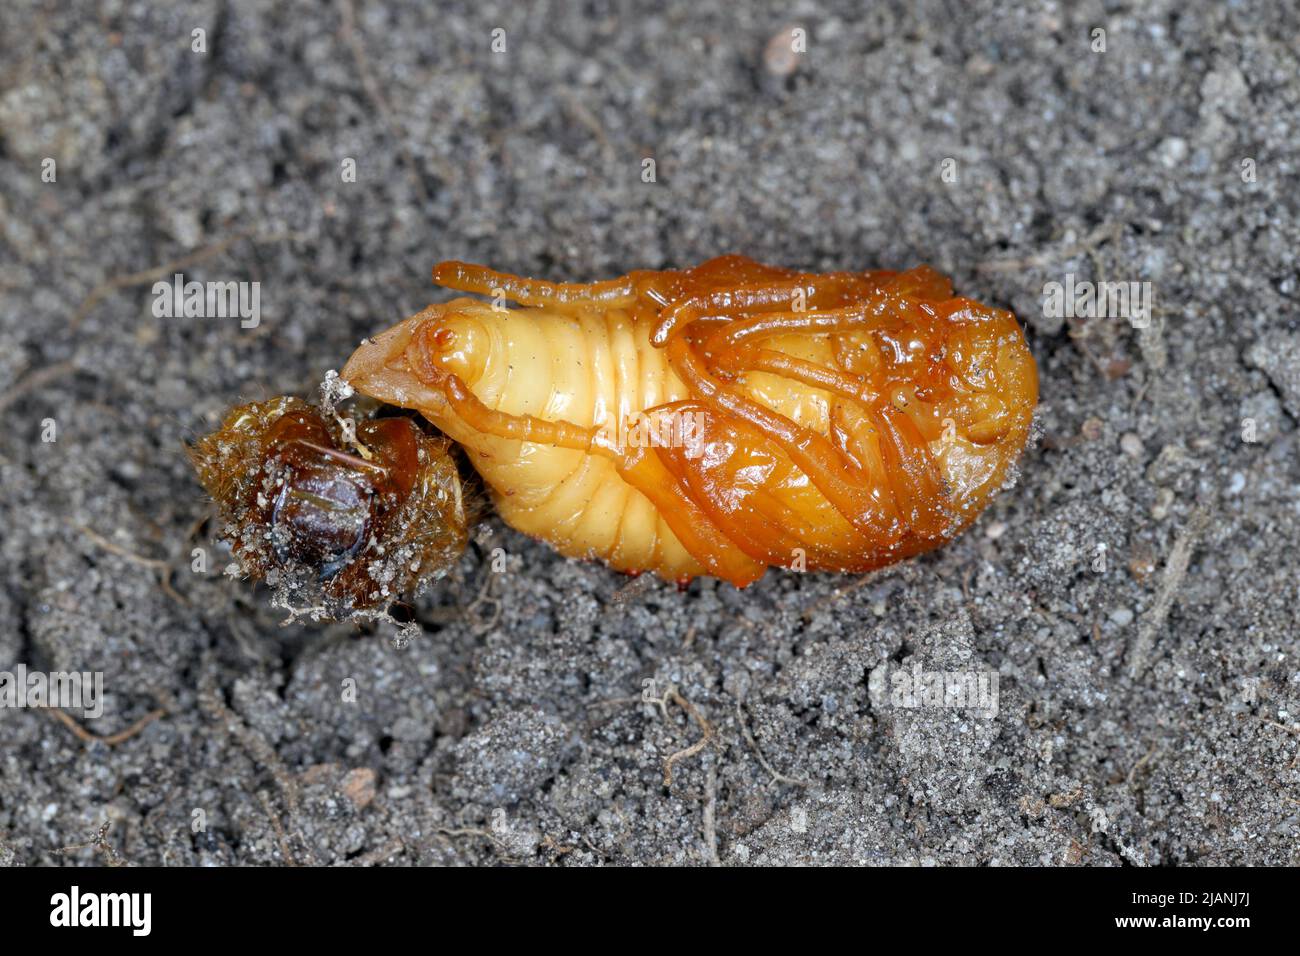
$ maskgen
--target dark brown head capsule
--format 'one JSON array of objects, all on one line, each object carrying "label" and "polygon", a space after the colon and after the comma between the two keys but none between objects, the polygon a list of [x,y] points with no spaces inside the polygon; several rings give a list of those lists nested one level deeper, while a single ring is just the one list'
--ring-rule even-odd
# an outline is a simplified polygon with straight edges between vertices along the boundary
[{"label": "dark brown head capsule", "polygon": [[356,610],[385,606],[445,572],[464,549],[467,527],[458,474],[446,439],[430,437],[408,418],[371,419],[355,424],[355,436],[299,399],[284,397],[238,407],[229,413],[222,427],[188,449],[200,480],[221,508],[224,530],[242,570],[251,577],[265,577],[290,606],[324,609],[325,616],[344,617]]}]

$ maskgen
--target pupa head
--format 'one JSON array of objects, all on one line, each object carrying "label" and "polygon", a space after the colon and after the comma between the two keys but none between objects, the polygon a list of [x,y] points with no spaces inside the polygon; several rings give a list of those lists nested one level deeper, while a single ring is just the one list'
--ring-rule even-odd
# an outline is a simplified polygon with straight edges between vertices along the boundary
[{"label": "pupa head", "polygon": [[455,378],[470,392],[501,378],[506,342],[505,320],[508,313],[494,311],[490,305],[476,300],[460,299],[444,304],[431,306],[372,338],[363,341],[343,369],[341,377],[358,392],[377,401],[419,411],[456,439],[455,417],[447,415],[446,395],[448,379]]}]

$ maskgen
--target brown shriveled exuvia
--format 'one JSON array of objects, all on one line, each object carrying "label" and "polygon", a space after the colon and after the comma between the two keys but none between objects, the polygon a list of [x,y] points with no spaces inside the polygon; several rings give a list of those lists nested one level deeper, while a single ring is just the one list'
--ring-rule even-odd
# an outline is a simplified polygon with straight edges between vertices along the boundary
[{"label": "brown shriveled exuvia", "polygon": [[[1028,438],[1037,397],[1037,369],[1015,317],[953,293],[949,280],[930,269],[807,274],[726,255],[682,271],[641,271],[593,284],[553,284],[450,261],[434,268],[437,284],[494,299],[459,298],[426,309],[360,346],[342,371],[344,380],[367,397],[417,411],[465,450],[506,522],[574,558],[598,558],[626,572],[652,571],[680,583],[705,573],[744,587],[775,565],[801,570],[867,571],[937,547],[968,526],[1005,482]],[[241,407],[192,451],[202,482],[220,503],[240,562],[252,574],[315,573],[327,598],[344,610],[384,604],[449,566],[465,543],[465,521],[458,480],[444,440],[428,437],[406,418],[360,422],[353,438],[294,398]]]},{"label": "brown shriveled exuvia", "polygon": [[241,571],[255,578],[266,577],[288,609],[326,618],[344,618],[363,608],[385,607],[445,572],[463,552],[467,538],[467,520],[458,473],[446,438],[428,436],[409,418],[376,418],[355,423],[324,413],[291,396],[232,408],[220,429],[195,443],[188,451],[201,483],[221,507],[224,536],[230,541]]}]

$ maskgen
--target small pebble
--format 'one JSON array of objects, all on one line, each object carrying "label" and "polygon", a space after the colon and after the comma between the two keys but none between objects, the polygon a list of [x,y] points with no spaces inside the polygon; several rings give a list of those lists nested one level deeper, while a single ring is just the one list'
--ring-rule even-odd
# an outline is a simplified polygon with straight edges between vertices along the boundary
[{"label": "small pebble", "polygon": [[376,796],[376,775],[374,770],[370,768],[357,768],[348,772],[342,782],[340,789],[343,795],[358,809],[362,809],[370,804]]},{"label": "small pebble", "polygon": [[774,34],[767,44],[763,58],[764,66],[768,73],[777,77],[788,77],[798,70],[800,55],[794,48],[793,27],[786,27]]},{"label": "small pebble", "polygon": [[1162,520],[1168,515],[1170,507],[1174,500],[1174,494],[1172,490],[1167,488],[1162,488],[1157,492],[1156,501],[1152,508],[1151,515],[1157,520]]},{"label": "small pebble", "polygon": [[1161,162],[1168,168],[1175,168],[1188,156],[1188,145],[1184,139],[1177,137],[1171,137],[1164,140],[1158,148],[1158,154]]}]

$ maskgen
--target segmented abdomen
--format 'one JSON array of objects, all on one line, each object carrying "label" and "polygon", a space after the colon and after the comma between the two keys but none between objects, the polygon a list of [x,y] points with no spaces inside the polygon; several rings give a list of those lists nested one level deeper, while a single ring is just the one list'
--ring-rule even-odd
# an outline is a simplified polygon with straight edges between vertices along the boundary
[{"label": "segmented abdomen", "polygon": [[[689,397],[685,387],[668,366],[664,351],[650,347],[648,316],[638,321],[627,309],[587,310],[572,314],[536,309],[495,312],[476,303],[462,302],[464,320],[480,321],[491,341],[488,364],[472,391],[488,408],[514,416],[530,415],[549,421],[567,420],[582,426],[608,429],[614,441],[630,432],[636,412]],[[449,411],[432,419],[462,445],[491,490],[499,513],[512,527],[547,540],[568,557],[601,558],[620,570],[671,569],[672,576],[703,573],[704,568],[689,555],[647,498],[618,476],[615,460],[602,455],[491,436],[474,430]]]}]

